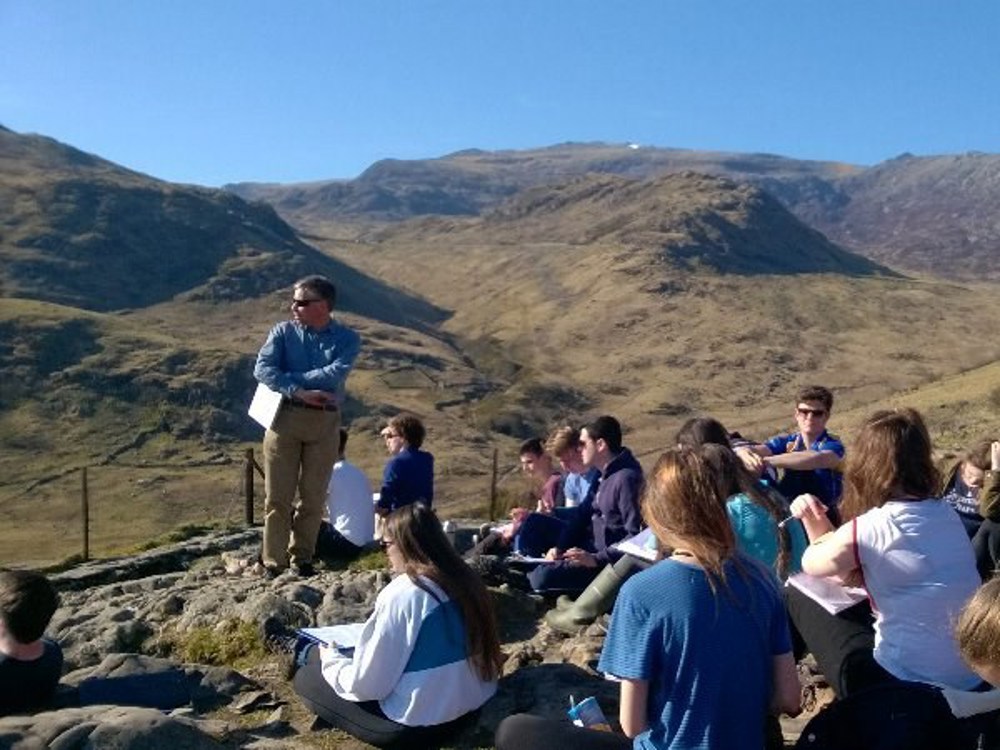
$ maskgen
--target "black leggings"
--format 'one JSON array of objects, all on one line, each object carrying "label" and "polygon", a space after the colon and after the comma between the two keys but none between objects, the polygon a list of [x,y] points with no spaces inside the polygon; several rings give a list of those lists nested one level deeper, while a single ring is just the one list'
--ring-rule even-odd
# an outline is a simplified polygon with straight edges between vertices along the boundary
[{"label": "black leggings", "polygon": [[503,719],[495,732],[495,750],[550,750],[562,748],[573,748],[573,750],[631,750],[634,742],[623,734],[600,731],[576,726],[566,720],[557,720],[526,714],[516,714]]},{"label": "black leggings", "polygon": [[296,692],[308,709],[329,724],[371,745],[381,748],[417,748],[434,747],[457,731],[470,725],[475,721],[478,711],[443,724],[431,726],[407,726],[385,717],[377,701],[353,702],[338,696],[322,676],[318,648],[310,648],[305,664],[296,671],[293,684]]},{"label": "black leggings", "polygon": [[831,614],[807,595],[789,585],[784,591],[785,601],[791,622],[816,660],[817,664],[838,697],[843,699],[860,690],[898,680],[878,664],[874,657],[874,631],[870,603],[865,600],[835,615]]}]

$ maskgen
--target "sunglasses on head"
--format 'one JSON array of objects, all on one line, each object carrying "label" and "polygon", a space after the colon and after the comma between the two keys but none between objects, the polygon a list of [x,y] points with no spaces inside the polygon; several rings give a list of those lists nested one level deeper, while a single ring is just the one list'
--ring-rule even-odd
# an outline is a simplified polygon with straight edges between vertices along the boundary
[{"label": "sunglasses on head", "polygon": [[291,305],[296,308],[300,308],[307,307],[315,303],[323,301],[319,299],[293,299]]},{"label": "sunglasses on head", "polygon": [[797,407],[797,411],[799,415],[806,416],[812,416],[818,418],[825,416],[827,412],[823,409],[814,409],[799,407]]}]

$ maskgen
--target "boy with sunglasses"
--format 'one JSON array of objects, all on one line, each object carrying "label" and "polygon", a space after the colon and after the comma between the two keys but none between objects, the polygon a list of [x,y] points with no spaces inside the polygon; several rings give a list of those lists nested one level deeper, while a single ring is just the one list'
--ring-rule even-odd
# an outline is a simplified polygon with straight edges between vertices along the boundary
[{"label": "boy with sunglasses", "polygon": [[842,491],[842,476],[839,468],[845,453],[843,443],[825,429],[832,409],[833,395],[827,388],[820,386],[808,386],[799,393],[795,413],[798,432],[778,435],[762,443],[740,447],[737,452],[750,470],[759,475],[769,467],[780,470],[782,474],[776,488],[790,500],[802,494],[815,495],[831,512],[835,512]]}]

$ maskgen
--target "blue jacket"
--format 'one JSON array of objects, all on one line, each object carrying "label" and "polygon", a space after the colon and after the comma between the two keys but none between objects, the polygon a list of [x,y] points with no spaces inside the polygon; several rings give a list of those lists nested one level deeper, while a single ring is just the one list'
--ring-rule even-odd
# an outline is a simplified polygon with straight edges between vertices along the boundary
[{"label": "blue jacket", "polygon": [[591,492],[565,530],[560,538],[557,548],[563,551],[573,546],[577,546],[594,551],[600,563],[607,563],[621,556],[607,549],[613,544],[638,533],[643,527],[640,510],[640,497],[644,479],[643,470],[628,448],[623,449],[608,463],[599,479],[591,487]]},{"label": "blue jacket", "polygon": [[385,466],[378,507],[390,511],[418,501],[431,508],[433,500],[433,473],[434,462],[433,455],[428,452],[417,449],[406,447],[399,453],[391,457]]}]

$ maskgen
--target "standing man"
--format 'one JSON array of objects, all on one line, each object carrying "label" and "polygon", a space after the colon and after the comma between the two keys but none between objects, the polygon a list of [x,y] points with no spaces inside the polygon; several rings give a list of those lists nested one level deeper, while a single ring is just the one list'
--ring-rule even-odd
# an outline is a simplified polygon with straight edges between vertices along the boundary
[{"label": "standing man", "polygon": [[748,468],[757,475],[769,466],[784,472],[776,487],[790,501],[802,494],[814,494],[827,508],[829,513],[835,514],[842,490],[842,475],[839,467],[846,451],[840,440],[825,429],[832,410],[833,395],[827,388],[820,386],[808,386],[799,392],[795,412],[798,432],[778,435],[761,444],[752,444],[736,449]]},{"label": "standing man", "polygon": [[273,326],[257,358],[254,374],[259,382],[284,396],[274,423],[266,432],[263,445],[265,478],[265,521],[262,560],[267,577],[272,577],[292,564],[299,575],[308,576],[315,574],[312,561],[327,495],[327,487],[339,447],[339,433],[345,380],[360,350],[360,338],[357,333],[330,318],[336,299],[336,288],[327,277],[313,275],[295,282],[290,308],[293,319]]}]

